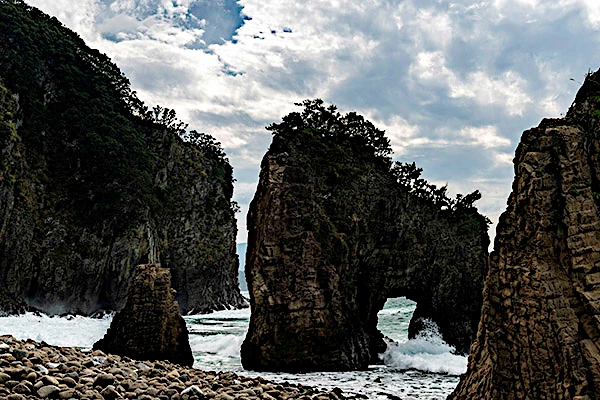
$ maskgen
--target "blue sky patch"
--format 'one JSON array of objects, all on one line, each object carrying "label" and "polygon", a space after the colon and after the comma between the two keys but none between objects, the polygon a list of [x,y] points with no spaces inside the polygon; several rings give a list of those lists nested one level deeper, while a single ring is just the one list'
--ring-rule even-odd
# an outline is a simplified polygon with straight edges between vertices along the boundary
[{"label": "blue sky patch", "polygon": [[198,20],[205,21],[202,27],[205,31],[203,36],[203,40],[206,45],[215,44],[220,44],[232,40],[236,32],[249,18],[242,15],[242,11],[243,7],[235,0],[200,0],[192,4],[189,9],[189,13]]}]

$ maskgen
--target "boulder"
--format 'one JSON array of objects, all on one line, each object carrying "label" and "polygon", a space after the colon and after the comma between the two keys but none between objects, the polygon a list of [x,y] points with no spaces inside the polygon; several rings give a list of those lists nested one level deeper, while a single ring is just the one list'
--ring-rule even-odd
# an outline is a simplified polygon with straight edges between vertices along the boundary
[{"label": "boulder", "polygon": [[507,208],[500,219],[485,287],[481,321],[469,361],[468,370],[449,399],[488,399],[492,400],[531,399],[600,399],[600,83],[600,71],[588,75],[573,104],[564,119],[544,119],[539,126],[524,132],[514,158],[514,180]]},{"label": "boulder", "polygon": [[19,296],[9,293],[5,290],[0,289],[0,317],[11,315],[17,315],[24,314],[28,309],[28,307],[24,300]]},{"label": "boulder", "polygon": [[192,366],[194,361],[188,339],[188,333],[185,322],[179,313],[178,304],[174,297],[174,291],[171,287],[171,277],[170,270],[162,267],[158,264],[138,265],[130,290],[125,307],[115,315],[107,332],[104,337],[94,344],[94,348],[105,352],[142,360],[167,360],[185,366]]}]

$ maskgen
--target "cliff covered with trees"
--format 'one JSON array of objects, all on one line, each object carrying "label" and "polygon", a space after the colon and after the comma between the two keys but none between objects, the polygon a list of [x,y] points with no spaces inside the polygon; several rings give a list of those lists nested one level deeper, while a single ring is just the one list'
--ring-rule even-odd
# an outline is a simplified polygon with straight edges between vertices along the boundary
[{"label": "cliff covered with trees", "polygon": [[488,221],[472,204],[480,197],[478,192],[449,199],[444,188],[435,187],[420,177],[421,170],[413,164],[392,163],[390,143],[382,131],[356,113],[340,115],[334,106],[327,107],[319,100],[303,102],[304,110],[286,115],[281,123],[269,126],[274,139],[262,162],[259,184],[248,215],[249,235],[245,269],[252,310],[249,331],[242,347],[242,361],[245,367],[258,370],[298,371],[363,369],[386,349],[377,327],[377,312],[382,309],[387,298],[405,296],[418,304],[408,329],[412,338],[423,328],[423,321],[429,319],[438,324],[444,339],[462,353],[467,353],[475,335],[481,310],[483,281],[487,270]]},{"label": "cliff covered with trees", "polygon": [[199,312],[246,304],[239,292],[237,278],[235,203],[231,200],[233,189],[232,169],[219,143],[206,134],[195,132],[186,133],[184,124],[177,120],[174,111],[157,107],[150,111],[136,96],[122,72],[103,54],[90,48],[74,33],[52,18],[18,0],[0,0],[0,298],[5,300],[0,308],[11,309],[23,298],[29,305],[51,313],[76,312],[91,313],[99,309],[119,309],[123,306],[135,265],[159,261],[171,270],[172,280],[182,312]]}]

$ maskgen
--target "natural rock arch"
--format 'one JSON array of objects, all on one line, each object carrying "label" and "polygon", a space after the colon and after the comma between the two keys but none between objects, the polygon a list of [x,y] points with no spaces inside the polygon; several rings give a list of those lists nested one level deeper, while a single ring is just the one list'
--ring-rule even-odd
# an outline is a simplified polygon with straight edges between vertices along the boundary
[{"label": "natural rock arch", "polygon": [[388,297],[404,296],[418,303],[409,332],[413,337],[419,329],[418,318],[429,318],[437,323],[445,340],[463,353],[468,352],[479,320],[483,282],[487,267],[487,221],[472,205],[477,193],[452,201],[445,196],[445,189],[438,189],[419,178],[420,171],[413,165],[391,165],[389,143],[380,131],[356,114],[341,116],[331,107],[326,109],[320,101],[306,102],[303,114],[293,113],[284,118],[284,122],[270,127],[274,134],[273,142],[262,162],[259,184],[248,214],[249,235],[246,268],[252,311],[249,331],[242,347],[242,361],[245,368],[260,370],[294,371],[363,369],[386,347],[377,328],[377,314]]}]

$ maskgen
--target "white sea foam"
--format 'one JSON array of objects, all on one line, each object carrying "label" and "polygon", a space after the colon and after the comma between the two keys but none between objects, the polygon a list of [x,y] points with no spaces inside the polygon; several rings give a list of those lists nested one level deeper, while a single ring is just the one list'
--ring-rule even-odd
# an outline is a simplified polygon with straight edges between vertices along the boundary
[{"label": "white sea foam", "polygon": [[382,361],[388,366],[403,370],[414,369],[425,372],[436,373],[440,373],[452,375],[459,375],[466,372],[468,358],[465,356],[461,356],[453,354],[455,349],[442,340],[437,324],[427,320],[425,330],[420,333],[416,338],[399,343],[389,343],[386,352],[381,355]]},{"label": "white sea foam", "polygon": [[206,314],[201,314],[186,316],[185,318],[190,320],[199,319],[231,319],[229,318],[241,319],[243,318],[248,319],[250,316],[250,308],[244,308],[242,309],[236,309],[228,310],[216,311]]},{"label": "white sea foam", "polygon": [[0,334],[6,334],[11,335],[20,340],[31,339],[38,341],[44,341],[49,344],[58,346],[79,347],[89,348],[106,333],[112,319],[110,315],[99,319],[79,316],[59,317],[51,317],[42,314],[38,315],[29,312],[23,315],[17,316],[4,317],[0,318]]},{"label": "white sea foam", "polygon": [[230,357],[239,359],[241,346],[244,336],[236,335],[217,335],[213,336],[190,336],[190,347],[194,353],[206,353],[220,356],[221,357]]},{"label": "white sea foam", "polygon": [[[248,327],[250,309],[218,311],[209,314],[184,317],[190,332],[190,344],[196,361],[194,367],[207,370],[231,371],[250,376],[261,376],[278,382],[287,381],[313,385],[324,388],[341,387],[347,395],[358,394],[366,395],[373,400],[393,398],[400,395],[407,398],[418,397],[423,400],[437,400],[446,397],[458,383],[457,375],[466,369],[466,358],[451,354],[453,349],[442,341],[434,329],[414,340],[407,340],[408,322],[415,304],[405,299],[391,299],[380,315],[380,329],[388,336],[396,340],[399,344],[385,353],[384,358],[387,365],[371,366],[368,371],[328,372],[305,374],[258,373],[242,369],[239,351]],[[29,313],[20,317],[0,317],[0,334],[9,334],[21,339],[29,338],[61,346],[90,347],[103,336],[111,321],[110,317],[99,319],[82,317],[54,318]]]}]

